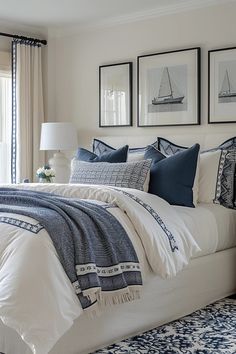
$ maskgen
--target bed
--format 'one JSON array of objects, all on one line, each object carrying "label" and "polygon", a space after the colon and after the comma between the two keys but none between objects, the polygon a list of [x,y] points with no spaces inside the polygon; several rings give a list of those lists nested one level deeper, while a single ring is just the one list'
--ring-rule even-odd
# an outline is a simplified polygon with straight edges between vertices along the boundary
[{"label": "bed", "polygon": [[[132,223],[132,218],[128,218],[122,209],[114,208],[110,210],[118,220],[122,219],[127,232],[133,243],[142,267],[144,285],[140,299],[132,302],[105,308],[99,317],[91,318],[80,312],[75,302],[69,310],[74,312],[71,318],[74,318],[74,324],[69,323],[67,329],[60,329],[65,332],[51,350],[49,354],[77,354],[90,353],[106,345],[178,318],[217,300],[236,292],[236,278],[235,274],[236,258],[236,210],[227,209],[219,205],[199,203],[196,209],[176,206],[171,206],[171,210],[184,224],[201,250],[195,250],[192,258],[187,266],[175,276],[169,279],[163,279],[152,272],[136,229]],[[29,354],[33,352],[24,342],[16,331],[0,322],[0,352],[7,354]],[[221,135],[217,136],[203,136],[199,138],[204,146],[210,147],[230,136]],[[108,143],[112,141],[118,146],[122,145],[123,141],[130,143],[133,138],[120,138],[115,139],[107,138]],[[42,185],[23,185],[16,188],[32,188],[46,192],[47,187]],[[68,194],[68,187],[63,185],[57,186],[50,186],[53,192],[60,190]],[[177,136],[177,142],[188,144],[190,137],[185,138]],[[148,137],[139,142],[139,144],[152,142],[153,137]],[[168,225],[168,219],[163,211],[162,217]],[[58,314],[66,316],[66,312],[61,309]],[[94,193],[90,193],[90,199],[99,199],[94,197]],[[100,202],[108,202],[108,199],[101,198]],[[60,290],[65,292],[65,299],[68,295],[64,288]],[[39,351],[35,354],[45,354],[45,351]],[[45,324],[46,330],[50,332],[50,328]],[[35,317],[35,327],[38,321]],[[197,137],[192,137],[193,142]],[[0,297],[0,303],[4,300]],[[84,197],[83,192],[80,196]]]}]

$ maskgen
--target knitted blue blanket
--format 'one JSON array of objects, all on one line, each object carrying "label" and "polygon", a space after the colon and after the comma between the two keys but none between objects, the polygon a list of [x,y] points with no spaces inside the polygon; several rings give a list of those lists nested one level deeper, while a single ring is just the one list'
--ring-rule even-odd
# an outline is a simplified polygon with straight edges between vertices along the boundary
[{"label": "knitted blue blanket", "polygon": [[139,296],[139,287],[142,283],[140,268],[137,256],[132,244],[123,227],[117,220],[106,208],[84,200],[65,198],[54,194],[9,188],[0,188],[0,212],[19,214],[30,217],[38,221],[47,231],[52,240],[62,265],[66,273],[74,287],[83,309],[94,309],[96,304],[119,303],[131,300]]}]

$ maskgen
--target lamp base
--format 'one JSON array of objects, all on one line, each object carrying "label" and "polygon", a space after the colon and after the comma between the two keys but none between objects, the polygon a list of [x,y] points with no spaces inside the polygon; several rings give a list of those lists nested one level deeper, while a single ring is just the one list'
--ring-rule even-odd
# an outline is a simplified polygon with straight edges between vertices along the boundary
[{"label": "lamp base", "polygon": [[62,152],[58,152],[53,155],[53,156],[49,161],[49,163],[50,167],[54,169],[55,173],[54,183],[67,183],[69,182],[70,174],[70,162]]}]

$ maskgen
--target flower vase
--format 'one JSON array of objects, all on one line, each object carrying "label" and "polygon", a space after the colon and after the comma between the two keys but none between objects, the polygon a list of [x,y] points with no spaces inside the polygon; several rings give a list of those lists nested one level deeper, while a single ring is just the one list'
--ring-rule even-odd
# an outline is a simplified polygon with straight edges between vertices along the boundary
[{"label": "flower vase", "polygon": [[51,183],[52,182],[52,178],[50,177],[45,178],[41,177],[39,179],[39,183]]}]

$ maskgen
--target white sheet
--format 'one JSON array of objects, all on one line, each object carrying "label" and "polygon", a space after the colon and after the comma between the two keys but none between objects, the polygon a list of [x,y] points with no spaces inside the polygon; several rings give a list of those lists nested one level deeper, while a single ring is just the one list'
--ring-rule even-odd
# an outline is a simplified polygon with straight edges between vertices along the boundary
[{"label": "white sheet", "polygon": [[[12,225],[0,223],[0,230],[1,234],[0,243],[0,317],[3,323],[16,330],[30,347],[35,354],[46,354],[60,337],[70,328],[73,322],[82,312],[80,304],[68,279],[58,259],[50,238],[44,228],[36,236],[28,231]],[[130,218],[123,223],[132,223],[131,232],[139,241],[134,242],[137,251],[145,254],[139,259],[145,263],[145,256],[154,272],[163,277],[173,277],[188,264],[189,260],[197,251],[198,247],[191,234],[172,206],[160,198],[140,191],[123,189],[122,192],[111,188],[99,186],[73,185],[29,185],[25,184],[16,188],[30,188],[54,192],[67,197],[77,197],[113,203],[119,207],[122,220]],[[31,223],[36,222],[30,218]],[[21,220],[26,220],[24,216]],[[173,250],[175,246],[179,248]]]},{"label": "white sheet", "polygon": [[201,250],[201,251],[197,253],[195,257],[206,255],[236,246],[236,210],[226,208],[220,205],[211,203],[211,204],[200,203],[196,208],[189,208],[177,206],[174,207],[179,216],[181,217],[187,226]]}]

